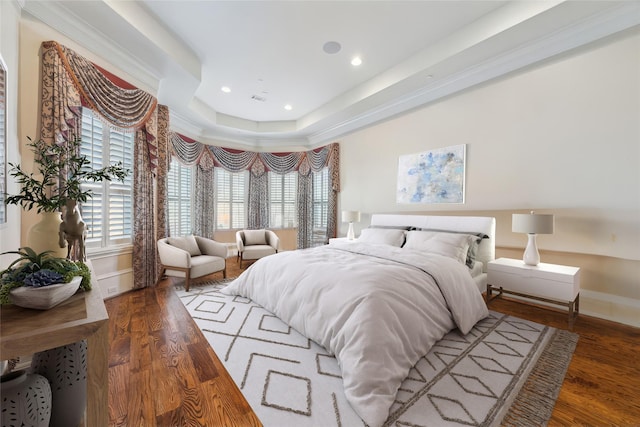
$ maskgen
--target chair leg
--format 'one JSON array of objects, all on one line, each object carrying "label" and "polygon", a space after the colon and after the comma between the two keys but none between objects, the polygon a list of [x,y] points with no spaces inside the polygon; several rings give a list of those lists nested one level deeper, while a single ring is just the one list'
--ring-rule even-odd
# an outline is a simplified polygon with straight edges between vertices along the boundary
[{"label": "chair leg", "polygon": [[186,270],[185,275],[185,291],[187,292],[189,291],[190,283],[190,271],[188,270]]},{"label": "chair leg", "polygon": [[225,279],[227,278],[227,274],[226,265],[223,271],[223,278]]}]

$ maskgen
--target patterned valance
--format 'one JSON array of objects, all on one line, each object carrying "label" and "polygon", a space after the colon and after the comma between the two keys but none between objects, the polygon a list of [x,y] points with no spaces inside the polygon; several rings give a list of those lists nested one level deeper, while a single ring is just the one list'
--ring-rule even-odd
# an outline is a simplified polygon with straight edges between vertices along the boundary
[{"label": "patterned valance", "polygon": [[268,171],[283,174],[298,171],[303,175],[307,175],[312,172],[317,172],[328,166],[332,177],[332,184],[334,191],[339,191],[339,175],[336,175],[339,164],[339,145],[335,143],[306,152],[272,153],[246,151],[206,145],[186,138],[175,132],[171,132],[170,137],[171,152],[180,163],[189,166],[197,164],[203,170],[208,170],[215,166],[221,167],[230,172],[240,172],[248,169],[254,176],[259,176]]},{"label": "patterned valance", "polygon": [[204,151],[204,145],[195,141],[189,140],[175,132],[170,132],[169,137],[172,152],[179,161],[186,166],[190,166],[198,164],[201,156]]},{"label": "patterned valance", "polygon": [[335,143],[306,152],[274,153],[252,152],[205,145],[196,141],[190,140],[174,132],[170,136],[172,154],[184,165],[198,165],[196,172],[196,187],[203,190],[196,193],[196,203],[195,232],[201,235],[211,236],[215,230],[214,216],[210,214],[215,208],[213,179],[214,181],[213,167],[219,167],[235,173],[247,170],[250,171],[248,197],[248,228],[266,228],[269,223],[268,171],[283,174],[294,172],[299,173],[297,209],[298,213],[298,230],[297,241],[299,249],[310,246],[314,237],[313,218],[313,173],[317,173],[328,167],[329,175],[328,216],[326,238],[335,237],[337,230],[337,194],[340,190],[339,163],[339,145]]},{"label": "patterned valance", "polygon": [[122,129],[138,129],[149,119],[157,104],[156,98],[141,89],[125,89],[118,86],[113,83],[87,59],[68,48],[53,41],[49,41],[42,44],[43,54],[43,61],[56,55],[71,81],[88,106],[105,121],[114,127]]},{"label": "patterned valance", "polygon": [[40,136],[45,142],[61,144],[76,138],[80,135],[81,110],[83,103],[91,109],[109,126],[116,129],[143,131],[150,157],[149,166],[154,173],[158,165],[157,121],[157,99],[143,90],[137,89],[122,88],[115,84],[88,60],[74,51],[54,41],[42,42],[41,49],[42,83],[41,104],[42,110]]}]

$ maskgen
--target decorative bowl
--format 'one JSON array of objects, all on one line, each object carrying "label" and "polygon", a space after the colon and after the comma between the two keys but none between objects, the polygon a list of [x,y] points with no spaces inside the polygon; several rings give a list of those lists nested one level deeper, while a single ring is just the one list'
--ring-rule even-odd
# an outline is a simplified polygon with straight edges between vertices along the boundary
[{"label": "decorative bowl", "polygon": [[13,304],[25,308],[44,310],[50,309],[74,295],[78,289],[82,281],[82,276],[76,276],[69,282],[40,287],[22,286],[14,289],[10,291],[10,299]]}]

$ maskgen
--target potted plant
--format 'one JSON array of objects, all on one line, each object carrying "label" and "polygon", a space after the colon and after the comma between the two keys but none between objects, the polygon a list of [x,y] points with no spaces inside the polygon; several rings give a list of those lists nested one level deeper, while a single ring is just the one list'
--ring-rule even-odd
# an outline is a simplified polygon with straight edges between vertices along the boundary
[{"label": "potted plant", "polygon": [[52,307],[72,296],[78,288],[85,290],[91,290],[91,274],[87,265],[82,262],[72,261],[68,259],[55,257],[48,251],[37,253],[30,247],[24,247],[16,251],[10,251],[2,254],[15,254],[20,256],[10,264],[8,268],[0,272],[0,304],[6,304],[12,302],[17,305],[28,308],[47,309]]},{"label": "potted plant", "polygon": [[10,168],[9,173],[21,187],[19,194],[6,196],[6,204],[20,205],[27,210],[36,209],[38,213],[44,213],[40,228],[37,223],[30,231],[29,245],[40,251],[51,250],[62,255],[58,248],[65,248],[64,240],[59,235],[61,219],[59,213],[62,208],[69,205],[75,208],[75,204],[85,202],[92,197],[92,191],[82,187],[82,183],[116,179],[123,182],[130,171],[124,168],[121,162],[95,170],[91,169],[89,159],[80,153],[81,139],[77,138],[65,144],[48,144],[42,140],[34,141],[29,138],[29,145],[34,153],[34,160],[37,167],[37,174],[25,172],[19,164],[9,163]]},{"label": "potted plant", "polygon": [[9,173],[21,186],[20,194],[8,196],[5,200],[7,204],[20,205],[27,210],[36,208],[38,213],[59,211],[65,205],[67,200],[73,200],[80,203],[85,202],[92,196],[92,191],[88,189],[82,189],[81,184],[86,181],[99,182],[115,178],[123,182],[130,171],[124,168],[121,162],[95,170],[90,169],[90,161],[83,155],[79,153],[81,142],[79,138],[64,144],[48,144],[42,140],[34,142],[29,138],[31,142],[27,144],[35,154],[35,162],[38,166],[39,177],[24,171],[19,164],[9,163],[10,169]]}]

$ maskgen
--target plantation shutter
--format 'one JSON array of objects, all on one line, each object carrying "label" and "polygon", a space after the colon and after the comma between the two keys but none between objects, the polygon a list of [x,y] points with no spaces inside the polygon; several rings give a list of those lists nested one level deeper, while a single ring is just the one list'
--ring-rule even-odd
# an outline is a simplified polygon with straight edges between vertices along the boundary
[{"label": "plantation shutter", "polygon": [[[132,194],[133,174],[129,174],[123,182],[117,181],[106,181],[107,191],[109,196],[108,227],[109,244],[117,244],[126,242],[132,234]],[[130,132],[125,133],[111,130],[109,140],[109,163],[113,164],[120,161],[126,169],[133,170],[133,154],[134,134]]]},{"label": "plantation shutter", "polygon": [[269,172],[270,185],[269,192],[270,208],[270,226],[274,228],[292,228],[296,227],[297,210],[296,211],[297,189],[297,173],[279,174]]},{"label": "plantation shutter", "polygon": [[222,168],[215,168],[216,204],[216,229],[242,229],[246,227],[246,210],[247,188],[247,172],[232,173],[227,171]]},{"label": "plantation shutter", "polygon": [[[85,243],[87,247],[97,247],[101,246],[103,235],[103,228],[105,221],[105,216],[103,212],[103,206],[105,201],[102,183],[85,182],[81,186],[83,190],[89,189],[93,192],[93,196],[81,204],[81,212],[87,233],[87,235]],[[92,168],[103,168],[103,152],[102,148],[103,134],[103,124],[94,118],[90,110],[83,108],[81,134],[82,141],[80,149],[80,154],[86,157],[90,162]]]},{"label": "plantation shutter", "polygon": [[191,197],[192,191],[192,168],[183,166],[179,162],[172,160],[169,172],[167,177],[169,213],[169,227],[171,236],[182,236],[190,234],[192,231]]},{"label": "plantation shutter", "polygon": [[[133,175],[131,172],[122,183],[118,180],[98,182],[83,182],[82,189],[91,189],[93,196],[81,204],[81,211],[87,234],[85,243],[87,247],[104,247],[131,242],[133,209],[132,196]],[[134,134],[110,129],[94,116],[90,109],[83,108],[81,132],[82,143],[79,152],[89,160],[89,168],[98,169],[121,161],[124,169],[133,170],[133,154]]]},{"label": "plantation shutter", "polygon": [[231,184],[232,214],[231,216],[233,229],[243,229],[246,225],[246,214],[245,201],[247,196],[246,179],[246,173],[241,172],[231,174]]}]

